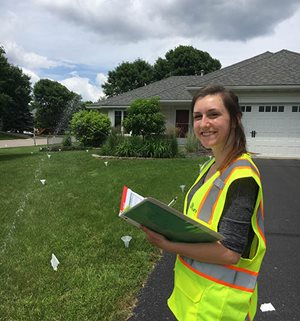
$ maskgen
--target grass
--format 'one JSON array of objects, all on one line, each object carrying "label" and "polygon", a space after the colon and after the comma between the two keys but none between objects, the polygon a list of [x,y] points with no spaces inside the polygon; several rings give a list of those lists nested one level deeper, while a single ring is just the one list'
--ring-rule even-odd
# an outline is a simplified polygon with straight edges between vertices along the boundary
[{"label": "grass", "polygon": [[[168,203],[175,195],[179,196],[175,208],[182,209],[184,194],[180,191],[179,184],[190,186],[198,172],[200,159],[146,160],[124,160],[110,159],[107,168],[102,160],[93,157],[85,151],[53,152],[50,158],[36,147],[0,149],[0,257],[0,315],[2,321],[28,320],[75,321],[91,321],[95,320],[106,321],[126,320],[130,314],[138,292],[160,255],[159,251],[148,244],[142,232],[118,218],[118,212],[122,188],[124,183],[139,194],[153,196]],[[56,255],[60,263],[56,272],[51,268],[50,261],[52,252]],[[134,237],[126,249],[120,238],[128,234]],[[42,185],[39,179],[46,179],[46,184]]]}]

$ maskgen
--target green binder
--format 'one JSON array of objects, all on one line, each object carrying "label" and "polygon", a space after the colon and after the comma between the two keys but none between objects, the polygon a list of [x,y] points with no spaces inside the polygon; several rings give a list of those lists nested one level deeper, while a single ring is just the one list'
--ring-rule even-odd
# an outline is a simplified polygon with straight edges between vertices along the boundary
[{"label": "green binder", "polygon": [[181,213],[175,209],[153,198],[150,197],[146,198],[136,205],[126,210],[126,209],[118,215],[139,228],[142,225],[158,233],[163,235],[168,239],[172,241],[180,242],[195,243],[214,242],[223,238],[221,234],[214,231]]}]

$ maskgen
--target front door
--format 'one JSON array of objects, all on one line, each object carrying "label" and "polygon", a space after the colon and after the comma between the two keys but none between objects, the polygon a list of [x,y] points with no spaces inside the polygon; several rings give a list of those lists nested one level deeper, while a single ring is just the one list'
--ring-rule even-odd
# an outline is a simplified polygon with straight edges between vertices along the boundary
[{"label": "front door", "polygon": [[184,138],[188,132],[189,122],[189,110],[176,110],[176,121],[175,125],[177,132],[177,137]]}]

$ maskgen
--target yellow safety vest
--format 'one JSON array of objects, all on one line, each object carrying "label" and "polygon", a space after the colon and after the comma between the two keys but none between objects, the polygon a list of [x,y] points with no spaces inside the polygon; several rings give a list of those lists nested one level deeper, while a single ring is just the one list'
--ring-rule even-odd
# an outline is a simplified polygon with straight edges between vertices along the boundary
[{"label": "yellow safety vest", "polygon": [[236,265],[223,265],[200,262],[190,258],[177,255],[174,271],[174,288],[172,294],[168,300],[169,307],[179,321],[236,321],[253,320],[256,312],[257,300],[257,279],[259,271],[266,249],[264,230],[263,197],[259,171],[248,154],[243,154],[221,173],[218,171],[202,185],[200,180],[214,162],[213,158],[203,165],[200,171],[200,175],[187,193],[184,206],[184,213],[194,219],[216,231],[222,214],[229,186],[236,179],[253,176],[259,187],[257,199],[251,221],[254,237],[251,244],[249,258],[241,258]]}]

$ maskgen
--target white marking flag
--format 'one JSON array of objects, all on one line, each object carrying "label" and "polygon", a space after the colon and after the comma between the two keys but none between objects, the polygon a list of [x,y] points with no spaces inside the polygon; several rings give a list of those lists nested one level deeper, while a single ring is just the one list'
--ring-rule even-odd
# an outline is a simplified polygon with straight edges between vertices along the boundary
[{"label": "white marking flag", "polygon": [[52,256],[51,261],[50,261],[54,271],[57,271],[58,264],[60,264],[60,263],[55,255],[52,253]]},{"label": "white marking flag", "polygon": [[274,306],[270,303],[263,303],[265,304],[261,304],[260,309],[262,312],[275,311],[275,310]]}]

